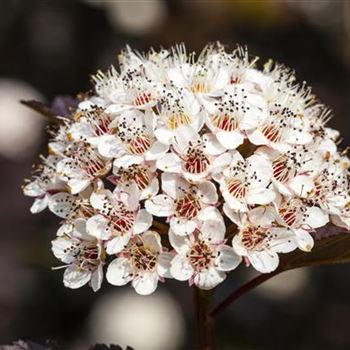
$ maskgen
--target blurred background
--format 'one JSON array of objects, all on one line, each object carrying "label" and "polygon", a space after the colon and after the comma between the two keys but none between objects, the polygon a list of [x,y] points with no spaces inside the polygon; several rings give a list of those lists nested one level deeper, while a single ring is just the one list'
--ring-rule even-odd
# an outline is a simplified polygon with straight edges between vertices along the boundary
[{"label": "blurred background", "polygon": [[[22,196],[21,186],[40,152],[46,153],[45,120],[19,104],[20,99],[37,99],[48,103],[57,95],[72,95],[91,88],[89,75],[116,62],[116,55],[127,43],[139,50],[164,47],[183,41],[189,50],[199,51],[209,41],[219,40],[231,48],[237,43],[248,45],[251,54],[260,56],[262,63],[271,57],[296,69],[299,79],[307,81],[324,103],[332,107],[335,115],[329,125],[341,130],[344,145],[350,145],[350,2],[338,0],[292,1],[214,1],[159,0],[127,1],[0,0],[0,218],[1,222],[0,265],[0,345],[19,339],[28,339],[38,342],[53,339],[65,349],[84,350],[92,343],[101,342],[132,346],[137,350],[162,350],[195,349],[192,307],[192,290],[183,283],[171,281],[161,286],[155,294],[146,298],[137,296],[130,287],[114,288],[104,284],[101,291],[95,295],[88,287],[76,291],[65,289],[62,283],[62,271],[52,272],[50,268],[58,264],[49,249],[58,225],[58,219],[46,212],[33,216],[29,211],[32,199]],[[245,296],[223,314],[217,321],[218,349],[234,349],[240,350],[267,349],[334,350],[350,348],[350,265],[340,265],[292,271],[284,274]],[[246,269],[242,266],[217,288],[217,300],[221,299],[250,277]]]}]

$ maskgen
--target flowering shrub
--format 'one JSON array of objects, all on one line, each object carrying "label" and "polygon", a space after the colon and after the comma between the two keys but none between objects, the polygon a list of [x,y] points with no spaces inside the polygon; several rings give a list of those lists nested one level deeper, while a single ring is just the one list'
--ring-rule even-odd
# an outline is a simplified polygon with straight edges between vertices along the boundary
[{"label": "flowering shrub", "polygon": [[261,71],[256,66],[256,58],[250,59],[246,50],[240,47],[228,53],[220,44],[207,46],[197,59],[182,46],[142,55],[127,48],[119,57],[119,70],[112,67],[105,73],[99,72],[93,77],[94,93],[85,95],[71,115],[58,117],[60,124],[50,130],[49,155],[43,158],[33,177],[24,187],[24,193],[35,198],[31,211],[36,214],[47,207],[63,221],[52,244],[53,254],[64,263],[64,285],[71,288],[78,288],[89,283],[95,292],[100,288],[105,270],[107,282],[119,286],[130,283],[138,294],[150,294],[168,277],[193,284],[202,289],[212,289],[242,262],[263,273],[275,271],[279,264],[279,255],[298,249],[309,252],[315,244],[311,233],[329,222],[348,229],[350,225],[350,202],[348,178],[349,159],[337,149],[338,132],[326,126],[332,113],[312,93],[307,85],[296,83],[294,72],[284,66],[267,62]]}]

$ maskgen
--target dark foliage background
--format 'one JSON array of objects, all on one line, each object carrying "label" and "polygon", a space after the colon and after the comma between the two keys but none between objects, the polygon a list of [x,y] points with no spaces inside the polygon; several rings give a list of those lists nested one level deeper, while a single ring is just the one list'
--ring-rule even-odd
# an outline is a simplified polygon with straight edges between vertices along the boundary
[{"label": "dark foliage background", "polygon": [[[142,51],[152,46],[157,48],[184,41],[189,49],[199,51],[209,41],[219,40],[231,48],[237,43],[247,44],[252,55],[259,55],[262,61],[273,58],[296,69],[299,79],[307,81],[322,100],[333,108],[335,115],[330,125],[341,130],[344,146],[350,144],[350,3],[345,0],[299,1],[188,1],[184,0],[102,1],[0,0],[0,218],[1,222],[0,271],[0,344],[8,344],[18,339],[28,339],[41,343],[52,338],[65,349],[87,349],[90,343],[111,341],[140,349],[165,350],[194,348],[194,330],[191,305],[193,292],[182,283],[172,281],[161,287],[159,293],[152,298],[152,309],[143,307],[148,299],[135,296],[130,288],[114,288],[104,285],[101,292],[95,294],[87,288],[77,291],[65,289],[61,283],[61,271],[51,272],[50,267],[58,264],[49,249],[59,221],[47,212],[34,216],[29,213],[31,200],[22,196],[21,186],[39,152],[45,153],[46,135],[42,121],[16,102],[20,99],[34,97],[50,102],[57,94],[73,95],[91,88],[89,75],[115,62],[117,52],[127,44]],[[347,264],[300,270],[285,274],[241,299],[217,321],[219,349],[263,349],[338,350],[350,348],[349,316],[350,312],[350,268]],[[217,289],[217,300],[248,278],[246,269],[242,268],[230,274],[226,282]],[[123,311],[129,299],[131,311]],[[125,333],[123,329],[131,329],[132,336]]]}]

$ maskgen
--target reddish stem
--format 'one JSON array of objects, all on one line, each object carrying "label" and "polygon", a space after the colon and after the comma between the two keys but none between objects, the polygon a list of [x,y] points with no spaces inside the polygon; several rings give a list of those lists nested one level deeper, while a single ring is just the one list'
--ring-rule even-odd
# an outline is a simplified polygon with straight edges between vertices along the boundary
[{"label": "reddish stem", "polygon": [[198,350],[215,350],[214,339],[214,320],[210,314],[211,305],[213,294],[213,290],[206,291],[198,288],[194,286],[194,300],[196,319],[197,326],[197,330]]},{"label": "reddish stem", "polygon": [[217,316],[229,306],[239,298],[246,293],[273,277],[281,272],[280,270],[276,270],[276,271],[266,274],[262,274],[253,279],[236,290],[225,299],[217,306],[210,312],[210,316],[214,318],[215,317]]}]

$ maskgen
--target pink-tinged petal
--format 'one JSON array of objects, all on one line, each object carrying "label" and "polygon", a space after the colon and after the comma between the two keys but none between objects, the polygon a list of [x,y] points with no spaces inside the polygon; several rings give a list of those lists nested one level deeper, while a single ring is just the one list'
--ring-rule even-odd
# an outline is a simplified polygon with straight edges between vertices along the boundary
[{"label": "pink-tinged petal", "polygon": [[181,69],[177,67],[175,67],[167,70],[168,77],[176,86],[181,87],[187,87],[188,83],[187,79],[185,78],[184,73],[182,69],[184,67],[181,67]]},{"label": "pink-tinged petal", "polygon": [[276,252],[268,251],[261,251],[257,252],[253,251],[248,253],[248,258],[253,267],[258,271],[264,273],[268,273],[273,271],[276,270],[279,264],[279,258],[277,253]]},{"label": "pink-tinged petal", "polygon": [[50,243],[52,243],[52,251],[56,258],[67,264],[73,263],[75,260],[74,253],[72,253],[69,249],[73,242],[65,237],[58,237]]},{"label": "pink-tinged petal", "polygon": [[206,204],[216,204],[218,200],[218,196],[217,191],[215,186],[212,182],[206,181],[203,182],[198,184],[198,193],[202,202]]},{"label": "pink-tinged petal", "polygon": [[132,280],[132,285],[136,292],[141,295],[149,295],[153,293],[156,289],[158,284],[158,276],[157,272],[145,272],[147,273],[140,274]]},{"label": "pink-tinged petal", "polygon": [[103,156],[107,158],[115,158],[119,157],[124,154],[125,154],[125,151],[123,146],[121,142],[117,137],[113,135],[109,135],[102,138],[98,144],[98,152]]},{"label": "pink-tinged petal", "polygon": [[339,227],[345,228],[346,229],[350,229],[350,218],[339,215],[331,215],[331,222],[335,225]]},{"label": "pink-tinged petal", "polygon": [[196,222],[192,220],[185,218],[172,217],[170,221],[170,226],[173,231],[176,235],[185,236],[190,234],[193,233],[197,226]]},{"label": "pink-tinged petal", "polygon": [[143,232],[147,231],[152,224],[153,218],[151,214],[147,211],[145,209],[141,209],[138,213],[135,220],[134,229],[134,233],[139,234]]},{"label": "pink-tinged petal", "polygon": [[30,211],[33,215],[34,214],[38,213],[44,210],[48,205],[48,196],[46,195],[42,198],[36,198],[33,203],[30,209]]},{"label": "pink-tinged petal", "polygon": [[289,185],[290,187],[297,196],[304,198],[314,189],[314,183],[311,177],[310,177],[306,175],[299,175],[292,179]]},{"label": "pink-tinged petal", "polygon": [[88,219],[86,223],[86,229],[89,235],[93,236],[99,239],[104,240],[108,239],[111,237],[112,233],[109,226],[109,220],[105,217],[103,215],[97,214]]},{"label": "pink-tinged petal", "polygon": [[166,172],[170,172],[179,173],[181,170],[181,161],[179,157],[176,154],[172,153],[166,153],[164,156],[156,161],[156,164],[159,169]]},{"label": "pink-tinged petal", "polygon": [[235,252],[240,256],[245,256],[248,254],[247,250],[243,245],[242,243],[240,234],[237,234],[233,237],[232,242],[232,246]]},{"label": "pink-tinged petal", "polygon": [[63,192],[52,195],[49,199],[48,204],[49,210],[56,215],[62,218],[67,218],[71,213],[74,208],[73,206],[75,202],[75,197],[68,193]]},{"label": "pink-tinged petal", "polygon": [[247,203],[251,205],[256,204],[264,205],[270,203],[275,199],[276,195],[274,191],[269,189],[259,189],[255,190],[250,190],[247,196]]},{"label": "pink-tinged petal", "polygon": [[228,192],[228,191],[221,187],[221,191],[226,203],[231,209],[244,212],[248,211],[247,205],[241,201],[237,199]]},{"label": "pink-tinged petal", "polygon": [[125,154],[125,155],[119,157],[115,159],[113,164],[115,167],[119,167],[126,168],[132,166],[130,165],[138,164],[142,163],[144,159],[143,158],[142,156]]},{"label": "pink-tinged petal", "polygon": [[268,145],[269,143],[269,141],[263,134],[259,129],[257,129],[253,131],[247,131],[247,136],[250,142],[254,144],[255,145]]},{"label": "pink-tinged petal", "polygon": [[102,265],[99,265],[97,269],[93,272],[91,276],[90,285],[94,292],[98,291],[100,289],[103,279],[103,272]]},{"label": "pink-tinged petal", "polygon": [[35,181],[28,183],[25,187],[24,185],[23,191],[26,196],[34,197],[41,196],[45,194],[45,190],[42,189],[42,188],[37,181]]},{"label": "pink-tinged petal", "polygon": [[310,228],[319,228],[325,225],[329,222],[329,218],[328,213],[327,213],[323,210],[317,207],[309,207],[307,211],[307,216],[305,221],[304,224],[310,226]]},{"label": "pink-tinged petal", "polygon": [[295,230],[295,231],[297,243],[300,249],[304,251],[309,252],[311,251],[314,245],[314,240],[310,233],[308,231],[301,229],[300,229]]},{"label": "pink-tinged petal", "polygon": [[215,158],[211,165],[211,172],[213,173],[213,177],[215,181],[219,181],[222,176],[222,170],[228,167],[230,164],[232,160],[232,153],[230,152],[226,152]]},{"label": "pink-tinged petal", "polygon": [[72,232],[71,233],[72,236],[78,238],[82,240],[89,241],[96,241],[96,237],[91,235],[87,232],[86,226],[87,222],[85,218],[79,218],[75,220],[74,220],[72,228],[73,228]]},{"label": "pink-tinged petal", "polygon": [[241,133],[236,131],[228,132],[221,131],[216,133],[216,136],[221,145],[230,150],[235,149],[239,146],[244,142],[244,137]]},{"label": "pink-tinged petal", "polygon": [[141,200],[143,200],[151,198],[155,196],[159,191],[159,182],[157,178],[153,178],[149,186],[141,192],[140,199]]},{"label": "pink-tinged petal", "polygon": [[202,237],[209,242],[213,244],[219,244],[223,242],[226,230],[223,220],[210,220],[211,219],[204,221],[204,222],[201,229]]},{"label": "pink-tinged petal", "polygon": [[160,236],[157,232],[153,231],[148,231],[143,234],[142,234],[141,238],[143,242],[144,246],[155,252],[160,253],[162,250],[161,240]]},{"label": "pink-tinged petal", "polygon": [[162,252],[158,257],[157,271],[160,276],[163,277],[168,278],[172,278],[170,271],[171,262],[174,257],[174,254],[169,252]]},{"label": "pink-tinged petal", "polygon": [[286,136],[285,141],[286,143],[302,145],[305,144],[310,143],[313,139],[311,134],[307,132],[301,131],[303,132],[290,130],[289,131]]},{"label": "pink-tinged petal", "polygon": [[187,126],[181,125],[174,131],[175,135],[175,142],[174,147],[175,147],[181,152],[186,149],[189,144],[191,143],[195,143],[196,141],[200,142],[200,137],[198,133],[190,126]]},{"label": "pink-tinged petal", "polygon": [[211,155],[219,155],[225,152],[226,150],[225,146],[221,142],[218,138],[218,134],[216,135],[207,133],[202,137],[205,144],[205,153]]},{"label": "pink-tinged petal", "polygon": [[106,205],[107,205],[109,200],[108,197],[109,195],[110,197],[110,193],[108,190],[104,190],[98,191],[100,190],[97,191],[92,193],[90,197],[90,203],[93,207],[94,208],[99,210],[103,210],[105,204]]},{"label": "pink-tinged petal", "polygon": [[248,168],[248,172],[250,176],[250,180],[251,184],[250,187],[255,188],[264,187],[269,184],[273,175],[273,171],[272,167],[271,162],[264,157],[257,155],[251,155],[247,160]]},{"label": "pink-tinged petal", "polygon": [[183,185],[187,182],[179,176],[181,175],[174,173],[169,173],[171,172],[167,173],[162,173],[161,178],[162,188],[163,192],[167,194],[169,196],[174,199],[176,199],[178,195],[178,189],[179,185]]},{"label": "pink-tinged petal", "polygon": [[82,270],[78,267],[74,266],[70,266],[65,270],[63,280],[64,286],[69,288],[76,289],[81,287],[88,283],[91,277],[91,272],[86,270]]},{"label": "pink-tinged petal", "polygon": [[158,159],[165,155],[169,148],[169,146],[162,143],[158,141],[157,141],[153,143],[153,144],[147,152],[145,156],[146,161],[150,161]]},{"label": "pink-tinged petal", "polygon": [[218,249],[217,251],[219,255],[218,256],[215,261],[216,268],[221,271],[229,271],[234,269],[241,263],[242,259],[242,257],[236,254],[232,247],[225,245],[221,245]]},{"label": "pink-tinged petal", "polygon": [[174,201],[170,196],[160,194],[150,199],[145,201],[145,207],[148,212],[156,216],[163,217],[167,217],[171,215],[175,212],[175,205]]},{"label": "pink-tinged petal", "polygon": [[220,212],[216,207],[212,206],[208,206],[200,211],[197,216],[198,219],[203,221],[208,220],[219,220],[223,221],[223,218]]},{"label": "pink-tinged petal", "polygon": [[125,285],[132,280],[133,276],[133,271],[132,266],[128,259],[127,259],[123,257],[119,257],[119,258],[114,259],[109,265],[107,269],[106,276],[107,281],[112,285],[121,286]]},{"label": "pink-tinged petal", "polygon": [[158,141],[162,143],[163,144],[170,145],[171,142],[173,142],[174,135],[173,131],[168,129],[165,127],[158,127],[154,132],[154,134]]},{"label": "pink-tinged petal", "polygon": [[188,236],[184,236],[176,235],[170,228],[168,233],[169,239],[171,245],[176,251],[178,253],[186,254],[187,252],[190,248],[190,243],[191,245],[190,239]]},{"label": "pink-tinged petal", "polygon": [[290,229],[284,228],[271,228],[270,231],[273,236],[269,244],[269,249],[274,252],[279,253],[287,253],[292,251],[296,249],[298,246],[295,233]]},{"label": "pink-tinged petal", "polygon": [[215,287],[219,284],[225,280],[226,276],[225,272],[219,271],[213,267],[211,267],[207,269],[200,272],[195,275],[194,280],[194,284],[199,288],[205,290],[209,290]]},{"label": "pink-tinged petal", "polygon": [[178,254],[172,259],[170,268],[170,272],[173,278],[178,279],[176,280],[184,281],[190,279],[194,273],[194,270],[185,255]]},{"label": "pink-tinged petal", "polygon": [[246,218],[247,214],[239,212],[239,211],[231,209],[227,203],[225,203],[223,207],[223,210],[227,217],[234,223],[238,226],[241,227],[243,227],[246,220]]},{"label": "pink-tinged petal", "polygon": [[107,242],[106,252],[110,255],[116,254],[122,251],[127,245],[131,237],[130,231],[121,235],[119,235],[115,237],[111,240]]},{"label": "pink-tinged petal", "polygon": [[89,185],[90,184],[90,180],[86,179],[82,179],[74,178],[76,179],[71,179],[68,181],[68,185],[70,189],[71,194],[77,194],[81,192],[86,189]]},{"label": "pink-tinged petal", "polygon": [[116,189],[114,193],[118,196],[120,201],[124,203],[127,208],[133,211],[134,211],[138,208],[140,204],[139,204],[141,193],[138,187],[135,182],[130,182],[132,183],[125,183],[116,187]]},{"label": "pink-tinged petal", "polygon": [[277,220],[278,216],[275,209],[273,207],[269,206],[260,206],[253,209],[248,213],[250,222],[254,224],[254,225],[265,226],[271,225],[273,221]]}]

